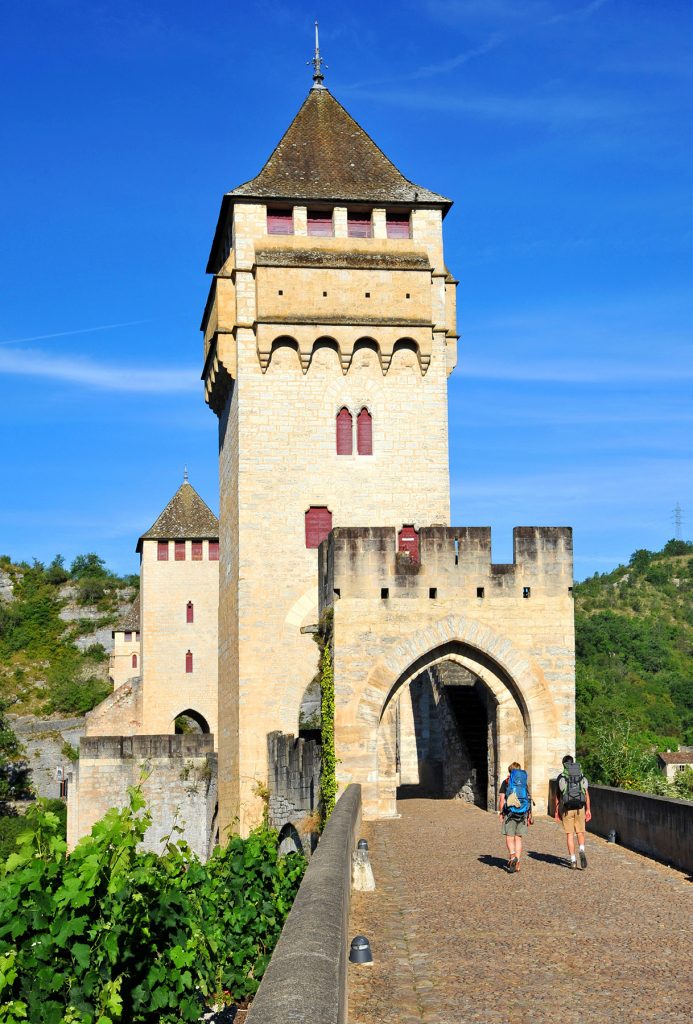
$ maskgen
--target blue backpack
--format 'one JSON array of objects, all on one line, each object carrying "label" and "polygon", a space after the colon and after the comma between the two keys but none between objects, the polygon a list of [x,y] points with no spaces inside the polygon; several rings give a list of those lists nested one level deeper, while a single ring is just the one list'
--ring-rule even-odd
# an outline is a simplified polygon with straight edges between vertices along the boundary
[{"label": "blue backpack", "polygon": [[505,806],[510,814],[517,816],[525,816],[530,810],[531,804],[531,800],[527,786],[527,772],[521,769],[513,769],[510,774],[507,788],[505,796],[506,797]]}]

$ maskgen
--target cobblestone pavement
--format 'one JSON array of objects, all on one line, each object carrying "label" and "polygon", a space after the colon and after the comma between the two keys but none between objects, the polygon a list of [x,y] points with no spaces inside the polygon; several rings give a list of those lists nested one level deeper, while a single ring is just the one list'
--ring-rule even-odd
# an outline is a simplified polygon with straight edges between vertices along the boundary
[{"label": "cobblestone pavement", "polygon": [[543,819],[530,828],[519,874],[505,871],[506,852],[498,818],[459,801],[409,800],[398,803],[402,818],[363,824],[377,887],[374,893],[353,893],[349,935],[365,934],[371,942],[375,964],[368,967],[349,965],[349,1024],[466,1024],[471,1021],[486,1024],[612,1024],[690,1024],[693,1020],[693,886],[685,875],[590,835],[587,840],[588,868],[571,871],[565,858],[565,839],[559,824]]}]

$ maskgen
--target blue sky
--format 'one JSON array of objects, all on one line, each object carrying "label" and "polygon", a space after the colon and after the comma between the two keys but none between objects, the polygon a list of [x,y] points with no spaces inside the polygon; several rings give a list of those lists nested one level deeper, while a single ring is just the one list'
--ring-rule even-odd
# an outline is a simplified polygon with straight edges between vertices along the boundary
[{"label": "blue sky", "polygon": [[693,320],[693,14],[688,0],[403,0],[373,4],[166,2],[29,0],[4,8],[0,61],[3,157],[0,163],[0,420],[3,439],[0,552],[27,559],[97,550],[118,572],[136,571],[134,544],[177,488],[186,462],[193,485],[217,508],[216,419],[202,403],[199,324],[209,283],[204,270],[222,193],[256,174],[301,104],[309,85],[313,18],[319,17],[327,86],[409,178],[456,200],[445,222],[448,264],[459,279],[460,359],[449,388],[453,523],[493,526],[495,561],[510,560],[513,524],[573,525],[577,578],[610,569],[640,547],[659,548],[673,533],[671,511],[679,500],[693,534],[691,324]]}]

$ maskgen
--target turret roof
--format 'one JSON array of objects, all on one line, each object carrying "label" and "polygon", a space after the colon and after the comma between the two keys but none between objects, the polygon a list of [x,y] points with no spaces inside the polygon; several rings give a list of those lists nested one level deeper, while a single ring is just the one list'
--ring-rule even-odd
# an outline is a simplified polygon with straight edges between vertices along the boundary
[{"label": "turret roof", "polygon": [[137,547],[138,552],[144,539],[219,539],[219,524],[217,518],[186,479],[180,487],[151,527],[139,539]]},{"label": "turret roof", "polygon": [[140,631],[140,597],[139,593],[133,602],[117,625],[115,630],[124,631]]},{"label": "turret roof", "polygon": [[404,177],[367,134],[325,87],[310,92],[276,148],[258,175],[248,182],[231,191],[228,196],[282,200],[317,200],[365,202],[442,204],[447,210],[451,204],[451,200],[413,183]]}]

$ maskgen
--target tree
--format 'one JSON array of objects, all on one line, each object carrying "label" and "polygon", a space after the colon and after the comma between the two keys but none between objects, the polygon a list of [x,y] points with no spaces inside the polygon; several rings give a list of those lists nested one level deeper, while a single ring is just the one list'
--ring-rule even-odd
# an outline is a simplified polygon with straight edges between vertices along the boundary
[{"label": "tree", "polygon": [[70,568],[70,573],[74,579],[81,579],[86,577],[93,578],[107,578],[110,574],[106,568],[104,560],[96,554],[92,552],[85,555],[78,555],[73,561]]},{"label": "tree", "polygon": [[25,798],[30,795],[29,770],[28,763],[23,757],[24,749],[8,722],[6,714],[9,704],[4,701],[0,701],[0,808],[8,800]]}]

